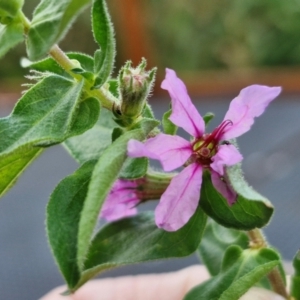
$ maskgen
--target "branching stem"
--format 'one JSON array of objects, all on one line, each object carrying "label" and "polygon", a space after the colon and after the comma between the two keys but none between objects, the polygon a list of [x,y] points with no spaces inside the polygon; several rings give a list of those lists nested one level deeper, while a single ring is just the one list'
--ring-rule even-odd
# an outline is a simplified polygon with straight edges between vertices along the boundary
[{"label": "branching stem", "polygon": [[[289,296],[286,289],[284,280],[281,275],[278,267],[275,267],[267,276],[270,283],[274,291],[285,298],[285,299],[289,299]],[[247,232],[248,235],[250,239],[250,247],[254,249],[267,248],[268,246],[267,240],[265,238],[261,230],[260,230],[256,228]]]},{"label": "branching stem", "polygon": [[[90,83],[86,82],[85,87],[85,91],[86,95],[90,97],[94,97],[98,99],[103,107],[112,111],[114,104],[118,102],[118,99],[113,96],[105,87],[101,87],[100,89],[92,89],[91,90],[92,86]],[[67,72],[74,78],[77,80],[83,80],[82,76],[71,71],[75,68],[73,61],[68,58],[68,57],[59,47],[58,45],[54,45],[49,51],[49,55]]]}]

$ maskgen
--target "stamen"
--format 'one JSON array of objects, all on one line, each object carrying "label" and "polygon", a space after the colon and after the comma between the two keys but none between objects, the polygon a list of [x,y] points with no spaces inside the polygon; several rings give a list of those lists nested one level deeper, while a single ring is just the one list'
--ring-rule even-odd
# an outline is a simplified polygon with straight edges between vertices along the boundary
[{"label": "stamen", "polygon": [[208,139],[211,140],[208,142],[214,141],[212,140],[219,141],[226,128],[226,127],[234,125],[232,124],[234,123],[230,120],[225,120],[212,132]]}]

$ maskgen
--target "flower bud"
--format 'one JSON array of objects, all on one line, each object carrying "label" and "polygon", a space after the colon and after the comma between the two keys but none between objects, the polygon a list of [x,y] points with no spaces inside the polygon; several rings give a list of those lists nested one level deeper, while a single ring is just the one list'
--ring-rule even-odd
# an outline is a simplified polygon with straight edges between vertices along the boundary
[{"label": "flower bud", "polygon": [[24,0],[1,0],[0,3],[0,23],[5,24],[9,23],[17,14],[18,12],[22,7],[24,3]]},{"label": "flower bud", "polygon": [[149,71],[145,71],[146,64],[146,60],[142,58],[142,61],[137,68],[131,68],[131,61],[127,62],[120,72],[119,77],[119,83],[121,102],[120,109],[121,115],[132,118],[140,115],[142,111],[153,86],[154,80],[155,79],[156,67]]}]

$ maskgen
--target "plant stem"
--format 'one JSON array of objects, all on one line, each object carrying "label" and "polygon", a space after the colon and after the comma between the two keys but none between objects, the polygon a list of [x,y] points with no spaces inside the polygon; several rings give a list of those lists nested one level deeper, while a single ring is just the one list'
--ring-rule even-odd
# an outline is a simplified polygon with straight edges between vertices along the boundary
[{"label": "plant stem", "polygon": [[[109,110],[113,110],[114,103],[118,103],[118,99],[111,94],[105,87],[101,87],[100,89],[92,89],[92,84],[86,81],[85,84],[85,91],[86,95],[90,97],[94,97],[98,99],[103,107]],[[50,49],[49,54],[64,70],[74,78],[77,80],[82,80],[83,78],[80,74],[76,74],[71,70],[75,67],[73,63],[64,52],[60,49],[58,45],[55,45]]]},{"label": "plant stem", "polygon": [[[274,291],[278,294],[282,296],[286,299],[289,299],[289,296],[286,290],[285,283],[279,271],[278,267],[275,267],[267,276],[270,283]],[[268,244],[261,230],[260,230],[256,228],[247,232],[248,235],[250,239],[250,247],[254,249],[267,248],[268,248]]]},{"label": "plant stem", "polygon": [[72,62],[66,55],[59,47],[57,44],[50,49],[49,54],[60,66],[76,79],[80,76],[77,75],[72,73],[71,71],[74,67],[74,65]]},{"label": "plant stem", "polygon": [[23,25],[24,30],[24,34],[27,35],[29,31],[31,24],[27,17],[24,14],[21,10],[20,10],[18,14],[18,16],[21,21]]},{"label": "plant stem", "polygon": [[268,244],[264,236],[260,230],[256,228],[257,229],[251,230],[247,232],[251,242],[250,247],[253,248],[267,248],[268,246]]}]

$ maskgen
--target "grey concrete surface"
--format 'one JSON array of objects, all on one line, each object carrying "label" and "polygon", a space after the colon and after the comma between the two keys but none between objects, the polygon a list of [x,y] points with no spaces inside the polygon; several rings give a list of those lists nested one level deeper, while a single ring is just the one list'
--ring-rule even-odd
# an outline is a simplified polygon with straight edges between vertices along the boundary
[{"label": "grey concrete surface", "polygon": [[[61,146],[55,146],[45,151],[26,171],[14,187],[0,200],[0,300],[26,300],[37,299],[54,287],[64,283],[58,271],[50,252],[45,235],[44,221],[45,215],[45,207],[51,192],[60,180],[75,170],[77,165]],[[272,221],[265,231],[270,243],[282,251],[284,258],[290,260],[300,246],[300,198],[300,95],[298,96],[284,96],[272,103],[265,114],[257,120],[252,130],[237,140],[244,158],[243,167],[247,179],[254,188],[267,197],[274,203],[276,210]],[[197,262],[196,256],[182,259],[170,260],[125,267],[104,273],[101,277],[130,274],[159,272],[175,270]],[[197,100],[197,106],[202,115],[209,111],[215,112],[216,116],[211,125],[211,129],[221,121],[228,107],[230,99],[216,99],[210,98]],[[168,108],[168,98],[151,100],[157,117],[161,117],[164,110]],[[0,116],[8,115],[8,110],[1,110]],[[154,206],[148,205],[143,209],[152,209]]]}]

